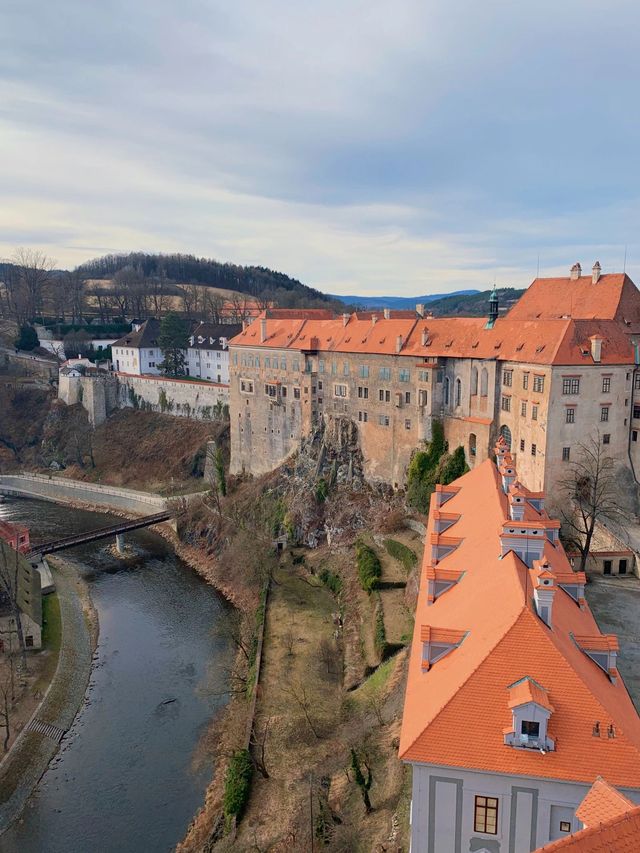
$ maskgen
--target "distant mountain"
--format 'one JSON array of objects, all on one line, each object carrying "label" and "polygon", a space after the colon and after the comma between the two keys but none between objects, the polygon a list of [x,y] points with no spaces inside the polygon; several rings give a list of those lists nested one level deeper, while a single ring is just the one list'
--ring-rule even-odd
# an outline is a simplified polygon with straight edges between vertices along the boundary
[{"label": "distant mountain", "polygon": [[[484,316],[488,310],[488,303],[491,291],[487,290],[483,292],[449,294],[429,303],[429,310],[436,316]],[[525,290],[509,288],[497,288],[500,315],[504,313],[518,300]]]},{"label": "distant mountain", "polygon": [[458,296],[466,296],[478,294],[479,290],[461,290],[446,294],[434,294],[412,297],[374,296],[344,295],[328,294],[329,298],[340,301],[348,305],[363,308],[377,309],[381,308],[400,309],[414,309],[417,304],[427,304],[447,298]]}]

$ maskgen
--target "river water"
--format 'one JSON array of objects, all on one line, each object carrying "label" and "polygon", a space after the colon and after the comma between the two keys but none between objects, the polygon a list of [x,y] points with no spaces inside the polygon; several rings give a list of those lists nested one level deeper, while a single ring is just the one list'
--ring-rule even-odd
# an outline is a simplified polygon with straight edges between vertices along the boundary
[{"label": "river water", "polygon": [[[179,559],[161,537],[146,530],[126,535],[140,554],[135,563],[126,567],[105,551],[108,540],[63,552],[86,579],[100,621],[99,641],[86,699],[58,755],[41,780],[19,820],[0,839],[1,853],[140,853],[171,850],[183,836],[192,817],[202,803],[206,786],[213,772],[210,761],[199,765],[194,754],[211,718],[224,701],[224,665],[230,661],[231,649],[219,627],[226,606],[219,596]],[[111,517],[33,500],[12,500],[0,505],[0,518],[27,523],[34,543],[114,523]]]}]

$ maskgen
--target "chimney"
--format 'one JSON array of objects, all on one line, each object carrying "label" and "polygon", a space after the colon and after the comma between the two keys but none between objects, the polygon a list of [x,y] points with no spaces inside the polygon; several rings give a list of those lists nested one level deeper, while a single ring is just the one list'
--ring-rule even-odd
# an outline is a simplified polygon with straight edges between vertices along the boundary
[{"label": "chimney", "polygon": [[371,321],[372,319],[372,325],[374,325],[377,323],[378,319],[378,315],[376,314],[372,314]]},{"label": "chimney", "polygon": [[596,261],[593,266],[592,271],[592,283],[595,284],[597,283],[601,275],[601,266],[599,262],[600,261]]},{"label": "chimney", "polygon": [[342,316],[343,326],[346,327],[349,321],[349,319],[350,315],[347,313],[343,313]]},{"label": "chimney", "polygon": [[384,308],[383,311],[384,318],[385,320],[389,320],[390,318],[390,309],[388,308]]},{"label": "chimney", "polygon": [[242,329],[244,333],[245,329],[246,331],[247,325],[246,319],[243,319],[242,322]]},{"label": "chimney", "polygon": [[427,330],[426,328],[422,330],[421,339],[421,344],[423,347],[427,345],[428,339],[428,328]]},{"label": "chimney", "polygon": [[591,346],[591,352],[592,358],[595,363],[599,363],[601,359],[602,338],[597,335],[590,336]]},{"label": "chimney", "polygon": [[260,340],[263,344],[267,338],[267,322],[266,318],[261,318],[260,325]]},{"label": "chimney", "polygon": [[420,317],[424,317],[425,309],[425,308],[424,304],[420,303],[416,304],[416,312]]},{"label": "chimney", "polygon": [[571,280],[576,280],[580,278],[581,274],[581,266],[579,262],[576,262],[571,268],[570,272],[570,276]]},{"label": "chimney", "polygon": [[403,339],[402,335],[398,335],[396,339],[396,353],[400,353],[402,349],[403,343]]}]

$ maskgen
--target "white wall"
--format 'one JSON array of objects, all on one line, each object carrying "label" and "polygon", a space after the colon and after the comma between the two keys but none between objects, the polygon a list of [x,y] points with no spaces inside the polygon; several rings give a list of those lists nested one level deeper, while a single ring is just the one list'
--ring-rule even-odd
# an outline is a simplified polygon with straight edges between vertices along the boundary
[{"label": "white wall", "polygon": [[187,362],[188,372],[190,376],[196,376],[211,381],[222,384],[229,384],[229,350],[208,350],[189,347],[187,351]]},{"label": "white wall", "polygon": [[[417,764],[413,764],[413,795],[411,813],[411,853],[465,853],[485,848],[496,853],[527,853],[555,838],[564,837],[559,830],[559,819],[570,820],[573,833],[583,826],[573,813],[589,790],[590,785],[521,776],[512,776]],[[498,831],[495,835],[474,832],[474,805],[476,795],[498,797]],[[640,802],[640,789],[623,791],[635,802]],[[540,755],[540,768],[544,772],[545,756]]]},{"label": "white wall", "polygon": [[112,360],[114,369],[119,372],[128,373],[134,375],[160,375],[159,365],[163,360],[163,356],[160,348],[115,347],[112,351]]}]

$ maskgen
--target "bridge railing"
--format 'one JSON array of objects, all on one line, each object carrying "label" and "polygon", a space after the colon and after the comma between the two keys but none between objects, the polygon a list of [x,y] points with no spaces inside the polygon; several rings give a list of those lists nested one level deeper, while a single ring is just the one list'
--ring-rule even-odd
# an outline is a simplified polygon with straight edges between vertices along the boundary
[{"label": "bridge railing", "polygon": [[[163,510],[167,505],[166,499],[161,496],[130,489],[91,483],[37,474],[9,474],[0,476],[0,490],[3,488],[20,490],[21,486],[26,487],[31,483],[34,487],[34,493],[42,495],[42,491],[49,491],[49,496],[56,490],[69,492],[92,493],[96,496],[115,497]],[[36,490],[38,485],[45,487],[40,491]],[[23,491],[29,491],[25,487]]]}]

